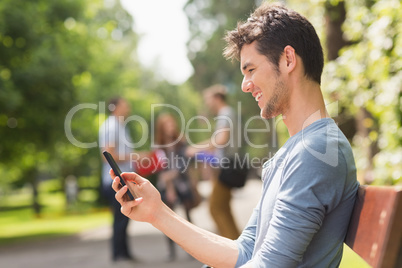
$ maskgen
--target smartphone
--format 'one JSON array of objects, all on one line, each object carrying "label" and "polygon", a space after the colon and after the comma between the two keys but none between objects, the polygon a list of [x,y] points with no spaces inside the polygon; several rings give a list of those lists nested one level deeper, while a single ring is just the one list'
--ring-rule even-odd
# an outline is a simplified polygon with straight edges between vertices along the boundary
[{"label": "smartphone", "polygon": [[130,192],[134,198],[135,199],[139,198],[134,189],[134,182],[130,183],[127,183],[126,181],[121,175],[122,172],[110,153],[106,151],[103,151],[103,154],[109,164],[114,172],[116,176],[117,176],[121,179],[120,180],[121,185],[127,185]]}]

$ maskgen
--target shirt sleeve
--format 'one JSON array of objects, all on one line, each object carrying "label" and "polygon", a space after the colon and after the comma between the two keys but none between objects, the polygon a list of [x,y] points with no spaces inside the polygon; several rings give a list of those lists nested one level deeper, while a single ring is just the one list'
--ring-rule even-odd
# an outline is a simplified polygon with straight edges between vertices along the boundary
[{"label": "shirt sleeve", "polygon": [[254,210],[244,230],[243,230],[241,235],[236,241],[238,248],[239,253],[236,265],[235,267],[240,267],[246,263],[252,258],[255,242],[256,233],[258,216],[258,205]]},{"label": "shirt sleeve", "polygon": [[310,154],[302,151],[297,155],[290,158],[286,164],[282,174],[282,182],[279,188],[269,226],[262,245],[255,254],[252,261],[254,267],[296,267],[302,260],[304,253],[314,236],[319,230],[324,220],[325,215],[338,203],[341,197],[345,181],[339,178],[345,177],[343,166],[332,167],[319,159],[314,157]]}]

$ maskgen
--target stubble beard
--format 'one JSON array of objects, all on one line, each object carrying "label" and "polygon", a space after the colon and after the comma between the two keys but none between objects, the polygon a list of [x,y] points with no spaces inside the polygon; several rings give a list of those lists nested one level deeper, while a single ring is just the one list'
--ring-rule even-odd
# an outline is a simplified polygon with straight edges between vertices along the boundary
[{"label": "stubble beard", "polygon": [[287,107],[288,105],[288,96],[289,91],[288,89],[282,80],[278,79],[277,79],[275,83],[274,90],[274,94],[269,100],[266,104],[262,112],[261,116],[266,119],[271,119],[283,113]]}]

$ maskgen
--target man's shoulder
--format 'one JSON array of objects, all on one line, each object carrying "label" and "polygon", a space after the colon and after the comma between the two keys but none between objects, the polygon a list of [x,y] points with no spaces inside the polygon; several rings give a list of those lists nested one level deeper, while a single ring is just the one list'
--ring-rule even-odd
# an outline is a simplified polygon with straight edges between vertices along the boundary
[{"label": "man's shoulder", "polygon": [[109,135],[106,133],[115,132],[116,132],[118,127],[118,122],[113,116],[109,116],[102,124],[99,129],[99,133],[100,135],[104,134],[105,135]]},{"label": "man's shoulder", "polygon": [[231,106],[227,105],[223,107],[219,110],[218,115],[219,116],[230,116],[234,115],[234,110]]},{"label": "man's shoulder", "polygon": [[111,116],[107,117],[103,123],[102,122],[101,128],[104,127],[104,128],[107,127],[105,128],[115,127],[117,126],[119,122],[118,121],[114,116]]},{"label": "man's shoulder", "polygon": [[312,163],[319,164],[321,163],[335,167],[340,164],[345,164],[345,154],[347,159],[353,153],[349,143],[343,134],[334,122],[328,120],[325,122],[321,122],[321,125],[306,131],[302,131],[293,144],[292,148],[290,148],[289,153],[292,159]]}]

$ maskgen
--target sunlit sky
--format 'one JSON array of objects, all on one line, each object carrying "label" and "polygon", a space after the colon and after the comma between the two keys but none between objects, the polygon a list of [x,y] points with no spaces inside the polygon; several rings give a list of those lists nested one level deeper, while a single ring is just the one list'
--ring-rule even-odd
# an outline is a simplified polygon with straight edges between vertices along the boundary
[{"label": "sunlit sky", "polygon": [[147,67],[153,67],[156,74],[162,78],[172,83],[177,84],[184,82],[192,74],[193,69],[187,58],[187,54],[186,43],[189,38],[188,22],[186,16],[183,11],[183,7],[187,0],[172,0],[174,1],[160,0],[147,1],[141,0],[121,0],[122,6],[134,17],[134,30],[141,36],[138,48],[138,54],[140,62]]}]

